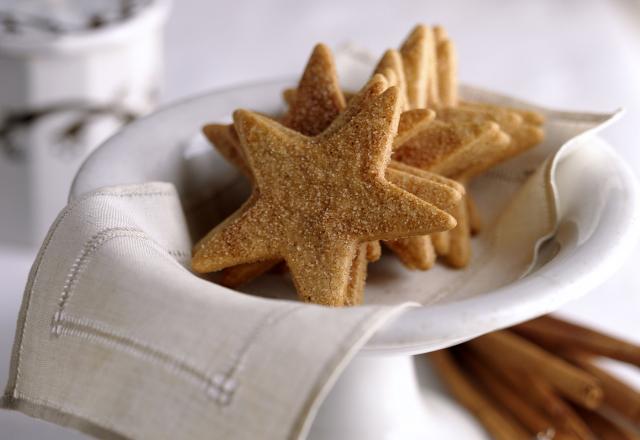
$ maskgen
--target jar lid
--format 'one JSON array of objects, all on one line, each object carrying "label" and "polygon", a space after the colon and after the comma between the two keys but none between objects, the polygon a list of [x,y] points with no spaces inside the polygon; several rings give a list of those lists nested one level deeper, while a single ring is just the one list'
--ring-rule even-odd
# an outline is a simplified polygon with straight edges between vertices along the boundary
[{"label": "jar lid", "polygon": [[121,38],[131,37],[147,25],[157,24],[165,20],[168,7],[168,0],[0,0],[0,52],[36,52],[80,50],[84,48],[93,47],[97,44],[117,41]]}]

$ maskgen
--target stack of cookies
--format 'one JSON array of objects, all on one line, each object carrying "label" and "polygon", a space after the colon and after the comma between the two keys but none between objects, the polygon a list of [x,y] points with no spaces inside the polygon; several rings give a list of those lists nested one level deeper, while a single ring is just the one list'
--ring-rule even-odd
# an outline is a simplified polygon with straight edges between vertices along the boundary
[{"label": "stack of cookies", "polygon": [[254,192],[244,205],[196,244],[191,266],[199,273],[222,271],[219,282],[232,288],[270,271],[288,268],[301,300],[334,306],[362,304],[368,264],[381,258],[380,240],[410,269],[429,270],[438,258],[452,267],[463,268],[469,263],[471,235],[481,228],[475,204],[464,188],[470,180],[491,167],[534,146],[542,140],[542,117],[537,113],[479,103],[463,102],[458,97],[455,48],[441,27],[416,26],[399,49],[385,52],[367,83],[355,94],[341,90],[332,53],[322,44],[315,46],[297,87],[283,91],[288,108],[284,115],[271,117],[240,109],[233,114],[234,124],[207,124],[202,131],[220,153],[252,182]]}]

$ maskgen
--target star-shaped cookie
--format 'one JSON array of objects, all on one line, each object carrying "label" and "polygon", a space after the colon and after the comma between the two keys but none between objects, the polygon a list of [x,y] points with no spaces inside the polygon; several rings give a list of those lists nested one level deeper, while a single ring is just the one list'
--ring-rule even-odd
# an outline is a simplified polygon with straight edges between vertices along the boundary
[{"label": "star-shaped cookie", "polygon": [[[317,45],[308,62],[297,89],[292,89],[285,92],[289,108],[282,121],[291,128],[309,135],[317,134],[320,129],[327,126],[341,112],[344,101],[339,85],[331,52],[323,45]],[[395,162],[391,164],[386,176],[394,183],[434,203],[445,210],[463,188],[451,181]],[[233,126],[210,124],[203,129],[206,136],[227,159],[248,175],[247,165]],[[408,267],[425,269],[436,258],[432,250],[429,257],[425,259],[423,246],[411,248],[404,243],[415,241],[421,242],[428,241],[428,237],[412,237],[386,243]],[[271,269],[277,262],[264,261],[230,268],[223,270],[220,283],[232,287],[237,286],[254,278]],[[435,117],[431,110],[419,109],[402,113],[397,135],[394,140],[394,145],[402,142],[427,125]],[[374,78],[358,94],[351,96],[350,104],[342,117],[347,118],[352,114],[360,110],[361,103],[370,97],[381,93],[388,85],[381,77]],[[372,242],[366,247],[369,251],[367,261],[374,261],[379,257],[380,251],[378,242]],[[353,278],[362,279],[366,278],[366,265],[359,264],[365,268],[356,275],[354,270]],[[361,297],[361,292],[346,295],[352,297]],[[402,173],[393,170],[399,166],[402,166]],[[410,174],[423,180],[407,177],[406,173]],[[349,288],[361,285],[353,282]],[[323,123],[317,124],[320,119]]]},{"label": "star-shaped cookie", "polygon": [[287,263],[300,296],[303,300],[329,305],[341,305],[345,303],[344,293],[349,282],[349,271],[360,243],[372,240],[392,239],[447,230],[455,226],[455,220],[447,213],[390,183],[385,176],[400,115],[400,101],[397,88],[391,87],[381,94],[366,101],[361,111],[350,119],[338,118],[319,136],[309,137],[287,128],[272,119],[244,110],[234,112],[234,124],[256,184],[254,194],[237,212],[212,230],[195,248],[192,263],[193,270],[200,272],[216,271],[230,266],[256,261],[283,258]]},{"label": "star-shaped cookie", "polygon": [[[392,72],[391,76],[399,83],[403,77],[406,84],[398,84],[399,88],[407,91],[408,109],[415,109],[427,107],[436,110],[436,120],[399,144],[394,155],[394,159],[456,179],[465,184],[471,179],[499,163],[530,148],[541,141],[543,135],[540,125],[544,119],[536,113],[492,105],[459,101],[455,47],[443,28],[418,25],[409,35],[398,51],[387,51],[376,68],[376,73]],[[452,231],[434,235],[432,239],[436,252],[454,267],[464,267],[468,263],[470,254],[470,233],[480,229],[480,220],[473,200],[467,195],[465,204],[457,207],[453,212],[458,221],[458,226]]]},{"label": "star-shaped cookie", "polygon": [[[345,100],[339,86],[334,61],[329,49],[324,44],[318,44],[313,50],[299,84],[300,95],[290,103],[289,110],[282,119],[284,125],[301,133],[312,136],[318,134],[328,126],[346,106]],[[227,159],[248,177],[252,177],[233,125],[210,124],[203,129],[205,135]],[[269,271],[278,264],[280,260],[268,260],[231,267],[223,270],[220,281],[224,286],[235,287],[245,283]],[[357,280],[366,278],[366,264],[363,269],[362,259],[357,255],[354,259],[354,267],[350,278]],[[379,243],[373,242],[361,249],[368,257],[364,260],[375,261],[379,256]],[[359,288],[361,282],[350,282],[347,289]],[[360,293],[347,292],[346,297],[361,297]],[[365,270],[364,275],[355,272]]]},{"label": "star-shaped cookie", "polygon": [[[487,104],[460,101],[458,96],[457,65],[454,45],[442,27],[430,28],[420,24],[409,35],[399,50],[387,50],[376,67],[375,73],[384,75],[390,84],[398,87],[405,102],[403,109],[413,111],[428,107],[437,111],[437,120],[430,124],[426,121],[396,139],[395,145],[399,150],[394,158],[454,178],[464,183],[495,165],[530,148],[542,140],[543,133],[541,128],[544,118],[536,112]],[[432,237],[414,237],[388,244],[409,268],[428,269],[436,259],[433,249],[454,267],[463,267],[469,262],[470,248],[470,234],[479,231],[481,223],[474,201],[468,195],[465,202],[467,209],[458,208],[459,226],[449,233],[436,234]],[[284,92],[287,102],[292,103],[298,91],[291,89]],[[451,238],[458,243],[453,246],[449,243]]]},{"label": "star-shaped cookie", "polygon": [[[387,179],[395,184],[442,209],[448,209],[459,201],[464,190],[461,186],[450,180],[435,174],[423,171],[401,163],[392,161],[386,173]],[[238,138],[232,126],[214,124],[203,127],[205,134],[219,150],[242,170],[247,169],[246,156],[240,145],[236,142]],[[356,255],[350,274],[350,281],[345,296],[347,305],[352,305],[362,298],[364,283],[366,276],[366,262],[378,260],[380,253],[378,241],[366,243],[366,259]],[[277,260],[268,260],[234,266],[223,270],[220,282],[225,285],[234,287],[256,277],[269,270],[277,264]],[[386,87],[386,82],[382,76],[374,76],[361,92],[353,96],[347,108],[339,117],[345,123],[361,111],[365,102],[383,92]],[[404,112],[400,120],[398,131],[408,129],[402,125],[410,125],[411,121],[416,118],[415,112]],[[405,254],[398,252],[399,257],[404,261],[412,257],[411,253]],[[414,239],[413,237],[397,240],[401,242]],[[387,242],[393,244],[395,240]],[[365,252],[364,247],[361,252]]]}]

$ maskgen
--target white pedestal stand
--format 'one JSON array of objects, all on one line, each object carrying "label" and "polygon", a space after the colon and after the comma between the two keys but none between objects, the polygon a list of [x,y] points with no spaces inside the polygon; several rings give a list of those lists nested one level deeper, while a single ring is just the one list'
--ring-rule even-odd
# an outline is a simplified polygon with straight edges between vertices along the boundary
[{"label": "white pedestal stand", "polygon": [[341,439],[358,440],[394,440],[455,439],[476,440],[489,438],[479,424],[457,404],[438,390],[440,386],[430,369],[426,358],[405,355],[387,356],[375,356],[359,355],[349,365],[323,403],[310,431],[309,440],[337,440]]}]

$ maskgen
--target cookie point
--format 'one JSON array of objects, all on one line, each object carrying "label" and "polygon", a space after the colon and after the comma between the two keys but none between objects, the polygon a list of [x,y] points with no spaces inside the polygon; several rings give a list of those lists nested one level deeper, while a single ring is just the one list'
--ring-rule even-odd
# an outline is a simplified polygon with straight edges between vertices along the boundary
[{"label": "cookie point", "polygon": [[374,88],[372,87],[380,88],[384,90],[388,86],[388,82],[386,78],[383,74],[379,73],[375,73],[371,78],[366,86],[368,88]]},{"label": "cookie point", "polygon": [[392,63],[395,61],[401,60],[400,52],[396,49],[389,49],[384,52],[384,53],[382,58],[380,59],[385,61],[388,63]]},{"label": "cookie point", "polygon": [[439,41],[443,42],[449,42],[450,44],[446,30],[443,26],[438,24],[438,25],[433,26],[433,31]]},{"label": "cookie point", "polygon": [[221,124],[207,124],[203,126],[202,126],[201,130],[204,135],[207,136],[212,133],[217,131],[221,126]]},{"label": "cookie point", "polygon": [[241,123],[246,120],[252,118],[252,112],[249,111],[244,109],[238,109],[233,112],[233,119],[235,123]]},{"label": "cookie point", "polygon": [[465,197],[464,190],[462,191],[453,191],[452,200],[453,200],[453,204],[457,204],[462,202],[463,198]]},{"label": "cookie point", "polygon": [[326,44],[322,43],[318,43],[314,46],[313,50],[312,55],[323,55],[330,56],[331,52],[329,48]]},{"label": "cookie point", "polygon": [[452,216],[448,214],[447,215],[448,217],[446,221],[446,230],[450,230],[455,228],[456,227],[458,223],[456,219]]},{"label": "cookie point", "polygon": [[426,25],[422,23],[418,23],[412,30],[409,35],[409,38],[416,37],[422,37],[427,34],[428,29]]},{"label": "cookie point", "polygon": [[399,95],[399,88],[396,86],[391,86],[387,88],[383,94],[383,97],[389,100],[390,101],[395,101],[398,99]]},{"label": "cookie point", "polygon": [[196,253],[192,258],[191,263],[191,267],[194,272],[199,273],[206,273],[206,269],[201,258],[198,256],[198,252],[196,252]]}]

